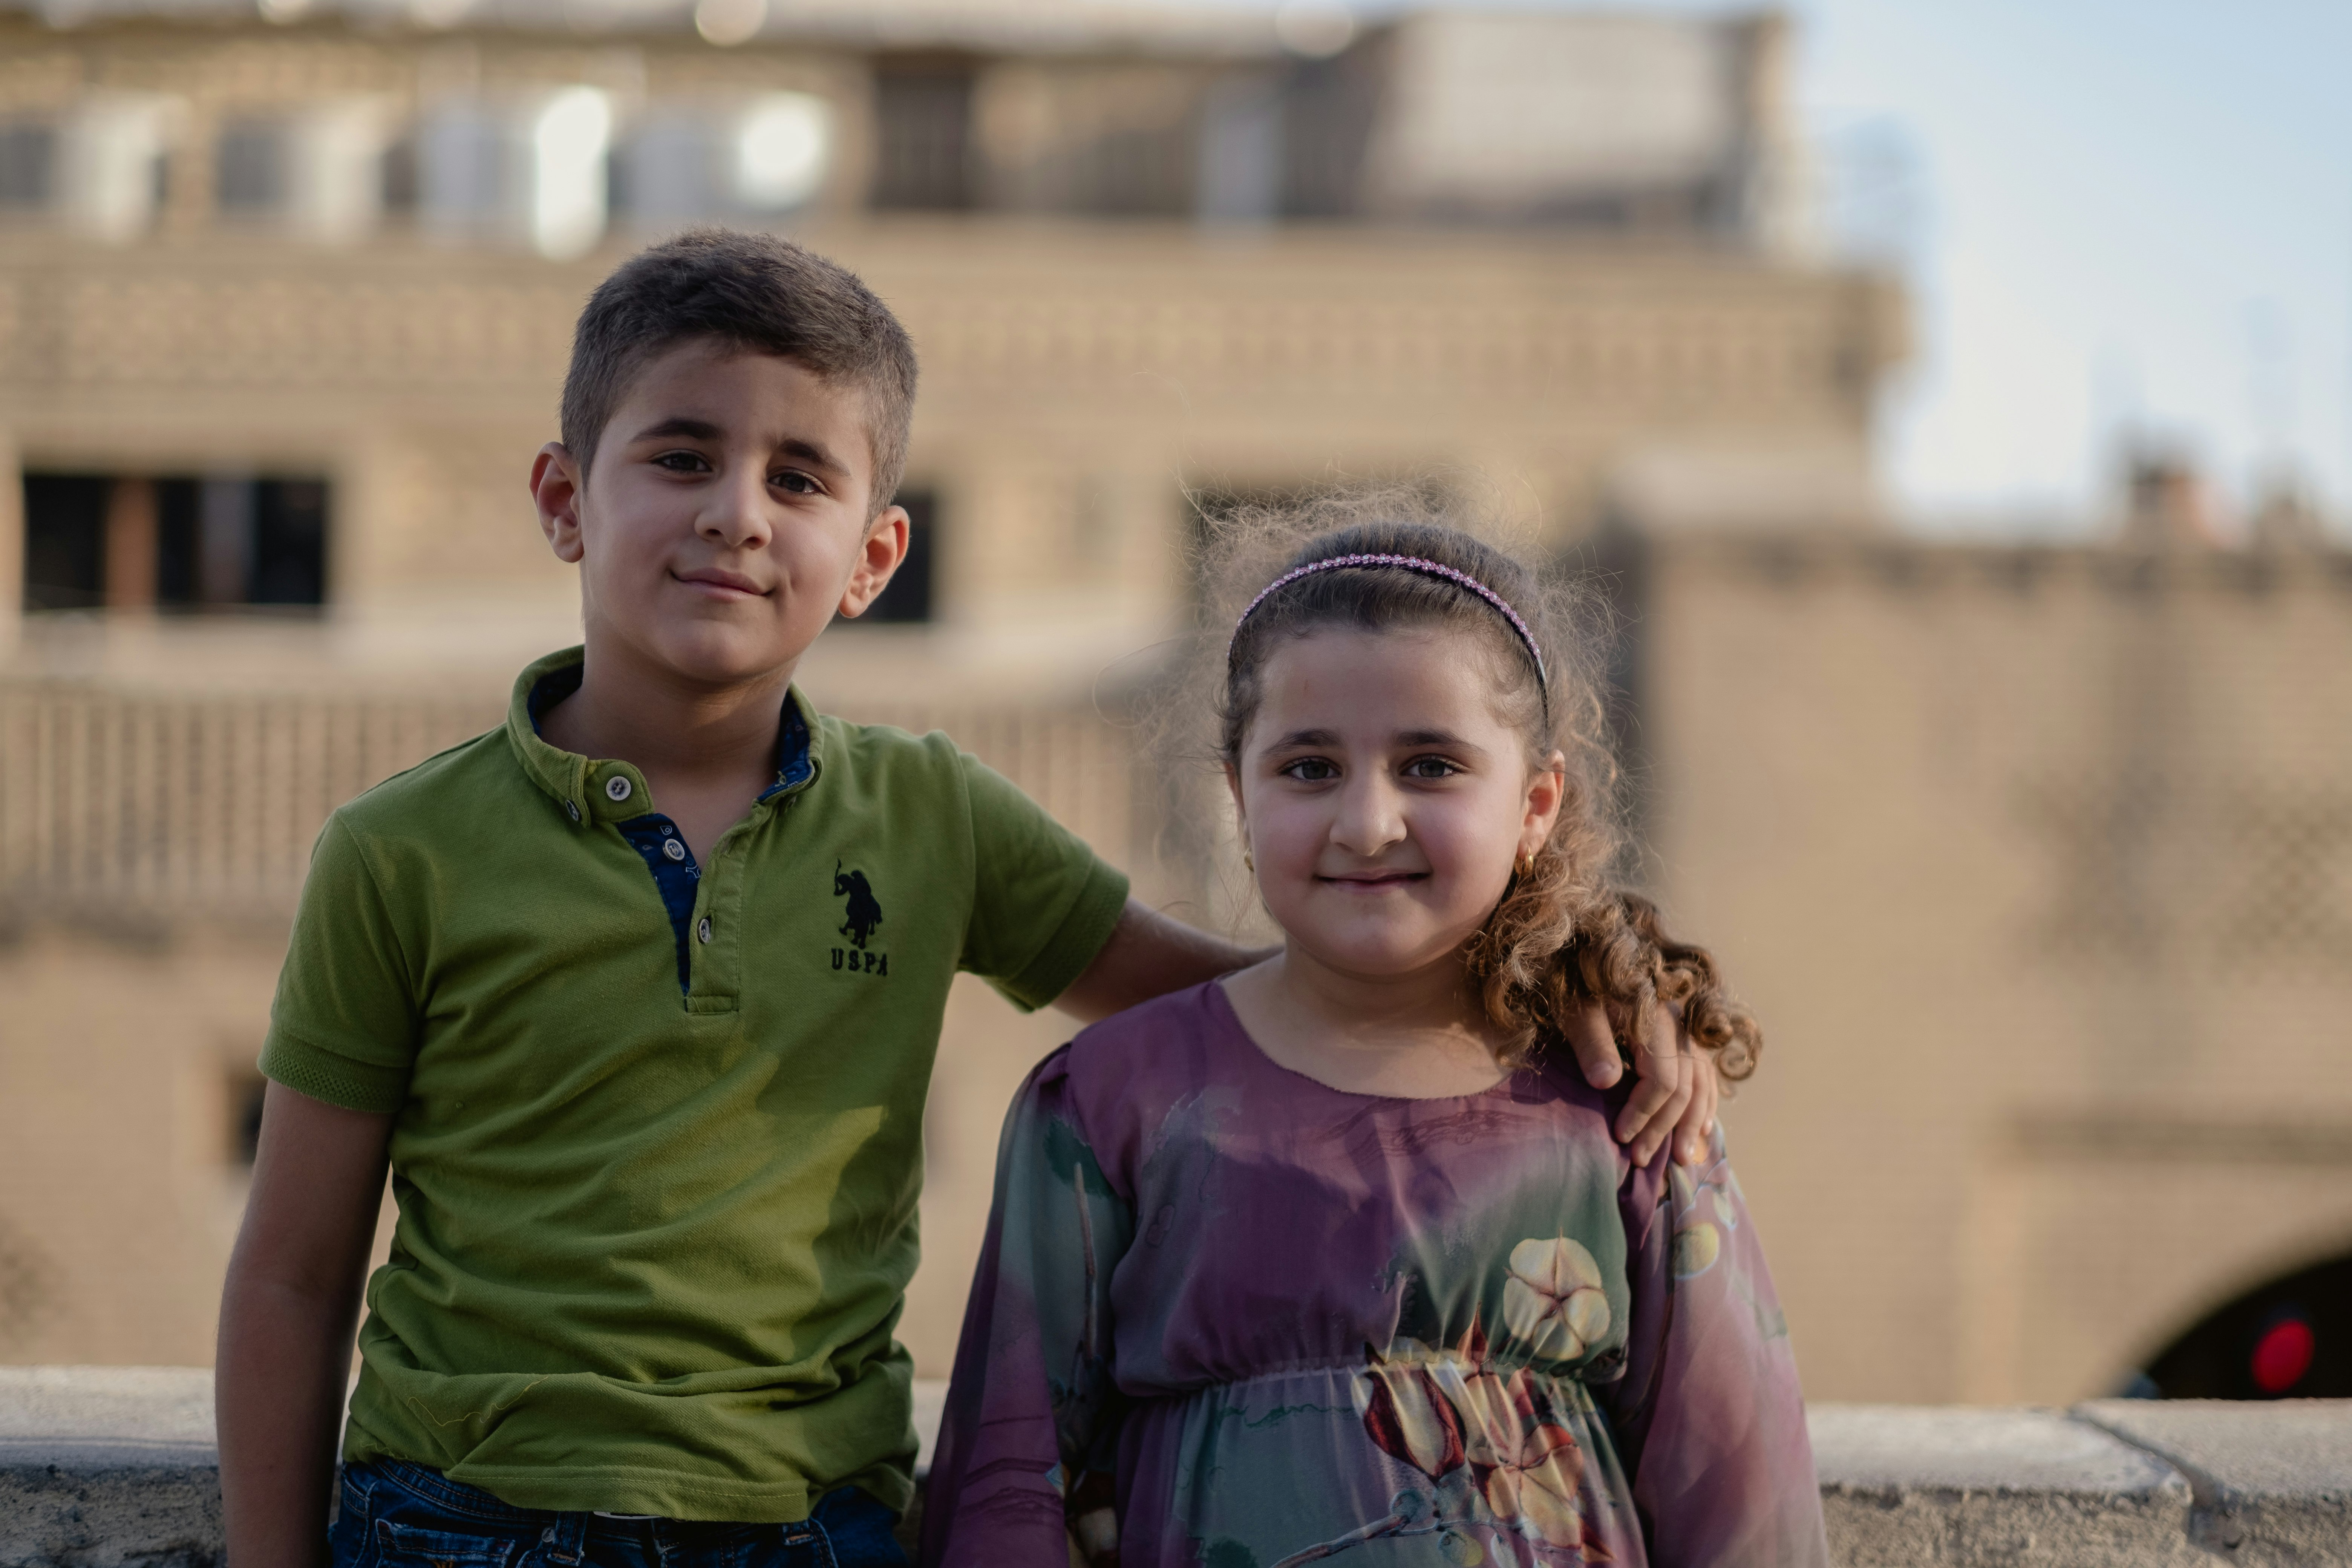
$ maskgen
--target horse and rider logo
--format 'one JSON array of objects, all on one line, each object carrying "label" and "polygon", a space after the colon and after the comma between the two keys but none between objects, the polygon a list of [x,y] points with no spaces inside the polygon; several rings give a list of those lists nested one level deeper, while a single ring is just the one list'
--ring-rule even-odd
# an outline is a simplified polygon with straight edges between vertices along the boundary
[{"label": "horse and rider logo", "polygon": [[868,940],[884,920],[883,911],[866,875],[858,869],[845,869],[837,858],[834,885],[834,896],[845,899],[845,921],[837,930],[854,944],[847,950],[836,947],[831,951],[834,969],[887,975],[887,954],[866,951]]}]

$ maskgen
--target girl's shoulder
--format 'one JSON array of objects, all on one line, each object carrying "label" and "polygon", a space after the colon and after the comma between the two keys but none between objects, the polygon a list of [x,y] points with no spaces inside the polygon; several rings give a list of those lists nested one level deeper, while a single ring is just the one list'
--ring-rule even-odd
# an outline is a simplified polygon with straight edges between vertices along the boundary
[{"label": "girl's shoulder", "polygon": [[1131,1095],[1156,1088],[1164,1092],[1201,1082],[1226,1041],[1232,1016],[1216,980],[1158,996],[1086,1027],[1066,1047],[1066,1066],[1074,1084],[1083,1089],[1099,1087]]},{"label": "girl's shoulder", "polygon": [[1140,1152],[1170,1111],[1231,1074],[1232,1016],[1214,981],[1160,996],[1087,1026],[1041,1066],[1034,1081],[1038,1089],[1055,1101],[1109,1166],[1117,1162],[1117,1151]]}]

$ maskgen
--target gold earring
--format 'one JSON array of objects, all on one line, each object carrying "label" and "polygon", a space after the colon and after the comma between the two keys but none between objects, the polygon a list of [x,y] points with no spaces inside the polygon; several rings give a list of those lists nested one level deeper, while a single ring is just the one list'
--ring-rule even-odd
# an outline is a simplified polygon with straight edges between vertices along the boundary
[{"label": "gold earring", "polygon": [[1535,860],[1535,855],[1531,852],[1522,852],[1515,863],[1515,877],[1524,879],[1531,874]]}]

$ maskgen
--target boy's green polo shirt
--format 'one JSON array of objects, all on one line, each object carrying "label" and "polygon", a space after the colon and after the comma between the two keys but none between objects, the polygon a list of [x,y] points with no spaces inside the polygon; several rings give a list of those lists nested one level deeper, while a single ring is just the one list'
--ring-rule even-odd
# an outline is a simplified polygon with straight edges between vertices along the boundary
[{"label": "boy's green polo shirt", "polygon": [[1122,910],[1127,883],[1041,808],[945,739],[824,719],[785,727],[806,754],[781,756],[778,784],[713,847],[673,918],[651,868],[667,849],[644,779],[631,766],[561,752],[537,735],[531,694],[577,684],[577,648],[524,672],[506,725],[398,775],[335,812],[318,842],[261,1059],[266,1074],[304,1095],[394,1118],[390,1148],[399,1218],[389,1262],[372,1278],[344,1457],[424,1464],[522,1506],[727,1521],[797,1521],[830,1488],[854,1482],[902,1511],[911,1500],[910,1361],[891,1337],[915,1264],[924,1106],[950,984],[959,968],[979,973],[1024,1008],[1049,1003],[1089,964]]}]

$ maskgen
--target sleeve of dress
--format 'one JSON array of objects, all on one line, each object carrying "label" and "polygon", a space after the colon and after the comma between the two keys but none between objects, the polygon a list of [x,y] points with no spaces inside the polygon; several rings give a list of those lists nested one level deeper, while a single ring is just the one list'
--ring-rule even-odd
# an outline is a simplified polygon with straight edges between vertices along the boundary
[{"label": "sleeve of dress", "polygon": [[1112,1381],[1111,1272],[1135,1234],[1131,1204],[1111,1190],[1074,1110],[1065,1047],[1039,1065],[1013,1101],[1000,1144],[992,1206],[968,1307],[926,1495],[920,1561],[927,1565],[1066,1564],[1074,1539],[1088,1558],[1116,1552],[1117,1531],[1112,1504],[1120,1411]]},{"label": "sleeve of dress", "polygon": [[1696,1172],[1661,1157],[1649,1171],[1633,1171],[1621,1189],[1632,1299],[1626,1367],[1622,1380],[1598,1389],[1609,1411],[1655,1568],[1827,1568],[1829,1556],[1801,1387],[1782,1312],[1718,1129],[1706,1165]]}]

